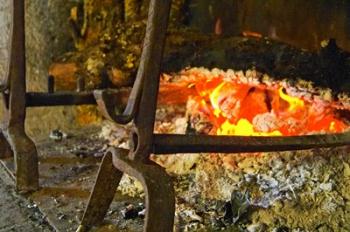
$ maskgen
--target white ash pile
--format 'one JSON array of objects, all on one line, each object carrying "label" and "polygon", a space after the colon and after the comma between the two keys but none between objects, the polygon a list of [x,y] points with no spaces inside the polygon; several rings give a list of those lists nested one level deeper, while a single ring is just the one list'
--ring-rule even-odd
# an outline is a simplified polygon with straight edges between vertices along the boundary
[{"label": "white ash pile", "polygon": [[108,146],[121,148],[128,149],[130,145],[129,142],[129,134],[131,130],[131,126],[130,124],[126,125],[119,125],[115,123],[108,121],[104,121],[102,125],[102,128],[99,137],[104,140],[108,143]]}]

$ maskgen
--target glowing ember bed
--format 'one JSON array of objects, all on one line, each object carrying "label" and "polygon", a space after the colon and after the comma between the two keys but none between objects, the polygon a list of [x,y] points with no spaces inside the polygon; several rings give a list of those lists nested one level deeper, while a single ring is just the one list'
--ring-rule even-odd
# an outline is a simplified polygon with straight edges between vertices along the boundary
[{"label": "glowing ember bed", "polygon": [[[331,90],[323,90],[325,96],[323,98],[316,94],[311,94],[315,91],[312,87],[306,88],[291,86],[285,81],[274,81],[270,78],[249,70],[250,76],[246,76],[242,71],[236,72],[232,70],[224,71],[216,69],[211,71],[204,68],[191,68],[180,72],[172,76],[164,74],[160,85],[162,99],[162,94],[168,96],[167,99],[161,101],[179,102],[178,96],[174,95],[172,100],[170,94],[162,93],[174,89],[184,94],[181,99],[186,101],[186,95],[190,120],[200,116],[201,121],[207,121],[212,127],[200,132],[215,135],[260,136],[285,136],[332,133],[341,133],[348,129],[347,119],[343,117],[346,108],[341,102],[333,100]],[[262,77],[259,81],[258,76]]]}]

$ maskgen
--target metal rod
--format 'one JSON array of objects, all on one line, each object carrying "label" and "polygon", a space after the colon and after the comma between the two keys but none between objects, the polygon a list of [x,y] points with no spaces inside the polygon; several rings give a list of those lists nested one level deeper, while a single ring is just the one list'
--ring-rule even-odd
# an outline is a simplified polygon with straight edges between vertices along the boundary
[{"label": "metal rod", "polygon": [[85,91],[85,81],[84,76],[83,78],[82,76],[78,78],[77,81],[77,89],[76,87],[77,92],[81,92]]},{"label": "metal rod", "polygon": [[199,135],[187,135],[165,134],[155,134],[154,137],[153,153],[156,154],[191,153],[230,153],[253,152],[289,151],[294,150],[304,150],[314,148],[321,148],[350,145],[350,132],[339,134],[314,135],[300,136],[276,137],[237,136],[221,136]]},{"label": "metal rod", "polygon": [[26,93],[26,107],[31,107],[52,106],[75,105],[95,105],[96,101],[92,92],[67,93],[62,92],[51,93],[29,92],[30,93]]},{"label": "metal rod", "polygon": [[100,77],[101,75],[101,80],[100,89],[105,89],[109,88],[110,84],[110,81],[108,76],[107,69],[103,69],[101,72]]},{"label": "metal rod", "polygon": [[[139,85],[139,89],[133,87],[130,98],[135,91],[141,91],[135,94],[135,99],[141,97],[134,120],[134,124],[137,129],[137,134],[138,138],[137,145],[134,152],[130,156],[131,159],[135,159],[142,160],[148,158],[152,148],[153,133],[157,103],[157,98],[159,89],[160,69],[165,42],[171,5],[171,0],[151,0],[150,3],[148,20],[143,50],[137,75],[137,81],[140,81]],[[141,157],[136,157],[137,155]]]},{"label": "metal rod", "polygon": [[53,76],[51,75],[49,75],[47,81],[47,89],[48,93],[52,93],[51,94],[54,92],[55,80]]},{"label": "metal rod", "polygon": [[25,104],[26,98],[26,79],[25,26],[25,0],[13,0],[13,26],[11,53],[10,76],[9,101],[9,107],[4,118],[4,133],[14,153],[14,159],[16,170],[16,186],[18,191],[29,192],[38,189],[39,184],[38,177],[38,157],[36,148],[34,142],[26,135],[25,128],[26,108]]}]

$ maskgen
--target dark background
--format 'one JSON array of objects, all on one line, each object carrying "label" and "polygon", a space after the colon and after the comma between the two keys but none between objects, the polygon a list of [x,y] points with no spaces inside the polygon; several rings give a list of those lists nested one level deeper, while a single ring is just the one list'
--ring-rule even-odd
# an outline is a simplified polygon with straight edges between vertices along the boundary
[{"label": "dark background", "polygon": [[228,36],[238,34],[244,31],[253,31],[272,38],[293,44],[299,47],[313,50],[319,48],[321,41],[331,38],[335,38],[339,46],[350,52],[350,1],[342,0],[239,0],[189,0],[189,14],[187,20],[188,24],[204,32],[210,33],[214,31],[215,23],[219,17],[222,20],[223,34]]}]

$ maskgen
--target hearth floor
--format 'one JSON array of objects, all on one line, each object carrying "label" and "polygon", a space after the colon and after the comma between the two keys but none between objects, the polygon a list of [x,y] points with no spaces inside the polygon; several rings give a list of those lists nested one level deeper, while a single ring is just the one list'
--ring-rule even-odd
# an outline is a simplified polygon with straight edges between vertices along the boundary
[{"label": "hearth floor", "polygon": [[[98,129],[88,129],[83,132],[81,131],[59,142],[54,141],[48,138],[40,141],[36,141],[40,162],[39,166],[40,176],[40,190],[28,196],[28,198],[15,194],[14,188],[13,173],[14,170],[13,159],[2,160],[1,171],[0,203],[1,207],[0,212],[0,231],[75,231],[78,226],[89,197],[90,191],[94,182],[102,154],[99,150],[103,145],[103,141],[98,138]],[[121,195],[117,190],[115,197],[115,201],[109,210],[105,226],[97,231],[141,231],[143,219],[124,220],[119,212],[129,204],[137,205],[142,200],[139,198],[133,198]],[[8,184],[3,184],[1,179],[6,179]],[[118,229],[111,224],[117,224]],[[48,221],[49,225],[45,225],[45,221]]]},{"label": "hearth floor", "polygon": [[0,170],[0,232],[14,231],[21,232],[30,231],[37,232],[41,231],[46,232],[53,231],[53,228],[49,225],[45,219],[44,215],[34,207],[32,202],[22,196],[18,195],[14,190],[13,185],[13,181],[6,172],[2,166]]}]

